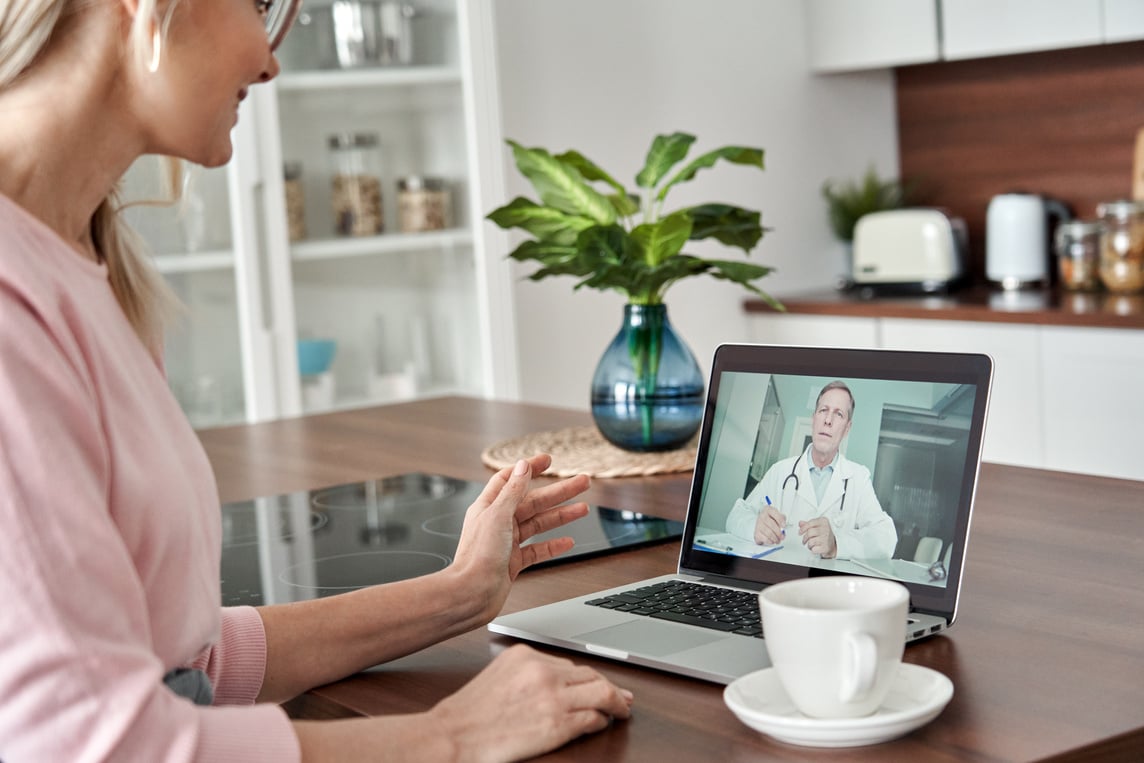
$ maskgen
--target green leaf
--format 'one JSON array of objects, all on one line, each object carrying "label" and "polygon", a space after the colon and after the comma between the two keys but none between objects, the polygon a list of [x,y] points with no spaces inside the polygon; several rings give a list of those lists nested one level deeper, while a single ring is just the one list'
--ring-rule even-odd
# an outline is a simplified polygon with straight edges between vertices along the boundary
[{"label": "green leaf", "polygon": [[692,221],[686,211],[680,211],[664,217],[653,223],[638,225],[631,234],[633,240],[642,252],[642,258],[649,267],[656,267],[669,258],[679,253],[692,234]]},{"label": "green leaf", "polygon": [[638,274],[636,281],[642,304],[652,304],[661,303],[668,288],[677,281],[683,278],[704,273],[708,268],[705,260],[688,255],[677,254],[654,268],[648,268],[643,272]]},{"label": "green leaf", "polygon": [[785,311],[785,307],[773,297],[754,285],[752,281],[762,278],[773,272],[773,268],[740,261],[710,260],[704,260],[710,268],[709,274],[718,279],[732,281],[742,286],[759,296],[773,308],[780,311]]},{"label": "green leaf", "polygon": [[646,158],[644,167],[635,178],[639,187],[651,189],[655,187],[671,168],[685,157],[690,147],[695,140],[694,136],[684,133],[677,132],[670,135],[658,135],[653,141]]},{"label": "green leaf", "polygon": [[626,193],[622,195],[616,194],[611,194],[607,197],[620,217],[629,217],[639,212],[640,197],[635,194]]},{"label": "green leaf", "polygon": [[620,226],[615,224],[607,226],[596,226],[581,233],[576,242],[576,248],[580,250],[583,258],[592,265],[599,265],[621,263],[629,260],[635,248],[630,234]]},{"label": "green leaf", "polygon": [[687,210],[693,222],[691,240],[713,238],[726,245],[739,248],[748,253],[756,246],[766,230],[760,224],[761,216],[759,212],[748,210],[730,205],[713,203],[693,207]]},{"label": "green leaf", "polygon": [[596,164],[575,150],[570,150],[554,157],[559,161],[577,170],[584,179],[590,182],[602,181],[608,184],[620,194],[627,194],[624,186]]},{"label": "green leaf", "polygon": [[512,147],[517,168],[533,185],[544,203],[568,214],[590,218],[598,223],[607,224],[614,222],[616,218],[615,210],[605,197],[586,183],[583,177],[576,168],[559,160],[540,148],[528,149],[509,139],[508,144]]},{"label": "green leaf", "polygon": [[664,200],[670,188],[679,183],[691,180],[699,170],[713,166],[720,158],[732,163],[757,167],[763,169],[763,159],[764,153],[762,149],[732,146],[727,146],[707,153],[697,158],[687,165],[666,184],[662,188],[656,198],[660,203]]},{"label": "green leaf", "polygon": [[508,256],[513,259],[520,261],[534,260],[547,264],[565,260],[574,260],[578,258],[579,251],[575,246],[561,245],[540,241],[528,240],[523,242],[512,252]]},{"label": "green leaf", "polygon": [[573,244],[580,232],[594,225],[594,221],[588,218],[576,215],[570,215],[552,207],[541,205],[522,197],[518,197],[509,204],[499,208],[490,213],[487,218],[502,228],[521,228],[536,238],[546,242],[569,246]]}]

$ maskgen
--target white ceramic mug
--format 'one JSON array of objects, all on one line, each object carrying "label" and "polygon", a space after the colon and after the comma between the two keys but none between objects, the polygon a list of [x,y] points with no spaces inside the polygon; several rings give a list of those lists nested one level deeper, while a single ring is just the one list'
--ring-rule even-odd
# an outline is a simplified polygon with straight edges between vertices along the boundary
[{"label": "white ceramic mug", "polygon": [[905,586],[891,580],[845,576],[826,576],[784,582],[764,589],[759,596],[766,646],[779,679],[796,707],[807,716],[819,718],[844,718],[868,716],[878,709],[889,690],[903,655],[909,595]]}]

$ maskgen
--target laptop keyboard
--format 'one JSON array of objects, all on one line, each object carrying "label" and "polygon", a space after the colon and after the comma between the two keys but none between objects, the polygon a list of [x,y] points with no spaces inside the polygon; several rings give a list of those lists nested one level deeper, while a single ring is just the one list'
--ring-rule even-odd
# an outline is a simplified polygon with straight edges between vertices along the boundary
[{"label": "laptop keyboard", "polygon": [[589,600],[585,604],[727,632],[762,638],[762,630],[757,593],[677,580],[673,580],[605,597]]}]

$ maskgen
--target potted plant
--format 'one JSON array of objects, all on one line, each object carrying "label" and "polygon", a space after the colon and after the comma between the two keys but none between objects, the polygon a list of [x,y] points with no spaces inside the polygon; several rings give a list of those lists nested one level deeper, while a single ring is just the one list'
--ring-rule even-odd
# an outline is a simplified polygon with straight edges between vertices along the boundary
[{"label": "potted plant", "polygon": [[834,235],[847,246],[848,254],[853,241],[855,228],[859,219],[872,212],[901,208],[907,204],[908,189],[898,180],[880,178],[872,165],[861,179],[839,184],[828,179],[822,186],[822,194],[827,203],[829,224]]},{"label": "potted plant", "polygon": [[759,212],[723,203],[709,203],[667,211],[664,202],[670,190],[720,161],[763,169],[763,150],[730,145],[702,154],[676,170],[686,157],[696,137],[683,133],[656,136],[635,181],[638,190],[631,190],[576,150],[554,155],[542,148],[527,148],[509,139],[516,166],[538,193],[540,201],[520,197],[488,214],[488,218],[504,229],[518,228],[531,235],[508,256],[540,264],[530,280],[567,275],[578,279],[575,287],[618,291],[626,300],[623,326],[599,362],[592,383],[592,413],[598,427],[608,440],[625,449],[641,451],[668,450],[688,442],[702,418],[704,381],[695,358],[668,322],[664,297],[671,285],[686,277],[705,275],[738,283],[780,310],[782,306],[753,283],[771,272],[772,268],[739,260],[707,259],[682,252],[687,242],[711,238],[749,254],[765,233]]}]

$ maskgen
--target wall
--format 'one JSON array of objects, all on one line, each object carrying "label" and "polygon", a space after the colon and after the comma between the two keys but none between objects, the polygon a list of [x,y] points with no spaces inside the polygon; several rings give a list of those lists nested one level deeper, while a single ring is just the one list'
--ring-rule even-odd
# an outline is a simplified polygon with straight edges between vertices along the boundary
[{"label": "wall", "polygon": [[[680,205],[718,200],[762,210],[764,224],[773,228],[749,258],[778,269],[760,285],[778,295],[828,286],[842,270],[842,251],[829,232],[819,188],[825,180],[857,177],[872,163],[883,174],[898,174],[893,75],[888,71],[820,77],[809,74],[801,4],[782,0],[583,0],[576,2],[496,0],[496,29],[504,136],[557,151],[574,147],[623,180],[633,183],[654,134],[683,130],[699,137],[693,154],[729,143],[762,146],[767,153],[765,173],[720,163],[672,193],[668,201]],[[515,292],[522,400],[585,409],[594,363],[619,327],[623,298],[617,294],[572,290],[572,279],[522,280],[534,268],[518,265]],[[748,323],[740,302],[749,294],[735,285],[699,278],[678,283],[668,295],[669,315],[707,371],[714,348],[723,341],[747,341]],[[506,149],[507,197],[535,195],[516,171]],[[686,249],[695,255],[734,258],[737,251],[704,242]]]},{"label": "wall", "polygon": [[984,236],[986,209],[992,195],[1015,190],[1046,194],[1070,204],[1078,216],[1092,217],[1098,202],[1126,198],[1131,194],[1131,171],[1136,133],[1144,124],[1144,41],[1031,54],[903,67],[896,72],[901,175],[918,186],[918,203],[944,206],[965,219],[969,228],[971,273],[984,281]]}]

